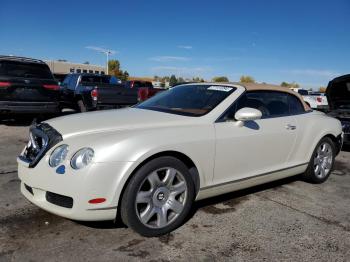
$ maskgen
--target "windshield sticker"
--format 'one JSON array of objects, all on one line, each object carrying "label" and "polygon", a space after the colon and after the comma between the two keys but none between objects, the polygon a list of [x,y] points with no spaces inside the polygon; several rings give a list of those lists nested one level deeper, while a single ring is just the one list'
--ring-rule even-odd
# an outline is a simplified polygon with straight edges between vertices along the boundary
[{"label": "windshield sticker", "polygon": [[233,89],[232,87],[222,86],[210,86],[210,87],[206,89],[208,90],[212,90],[219,91],[228,92],[232,90]]}]

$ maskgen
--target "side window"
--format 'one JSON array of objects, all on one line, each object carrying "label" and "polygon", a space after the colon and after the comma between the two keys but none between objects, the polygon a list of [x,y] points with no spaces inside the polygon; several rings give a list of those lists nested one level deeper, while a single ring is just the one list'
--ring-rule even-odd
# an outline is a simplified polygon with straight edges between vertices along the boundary
[{"label": "side window", "polygon": [[285,92],[273,91],[262,91],[249,91],[244,94],[228,109],[226,113],[223,117],[223,120],[234,120],[234,116],[237,111],[245,107],[253,108],[262,111],[262,119],[264,119],[290,115],[290,107],[293,107],[290,103],[289,94]]},{"label": "side window", "polygon": [[68,77],[67,75],[62,83],[62,85],[68,87],[70,79],[71,79],[71,77],[69,74]]},{"label": "side window", "polygon": [[78,76],[74,75],[72,75],[69,80],[68,87],[69,89],[74,90],[75,90],[76,85],[76,81]]},{"label": "side window", "polygon": [[304,106],[303,106],[301,102],[296,96],[289,94],[288,93],[289,105],[289,110],[291,115],[300,114],[305,112]]}]

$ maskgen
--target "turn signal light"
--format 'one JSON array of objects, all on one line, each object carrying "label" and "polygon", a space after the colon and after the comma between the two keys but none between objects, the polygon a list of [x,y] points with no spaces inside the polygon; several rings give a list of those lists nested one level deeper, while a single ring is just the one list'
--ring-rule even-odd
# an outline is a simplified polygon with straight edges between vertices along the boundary
[{"label": "turn signal light", "polygon": [[104,198],[95,198],[97,199],[92,199],[88,201],[88,203],[93,204],[97,204],[105,202],[107,200]]}]

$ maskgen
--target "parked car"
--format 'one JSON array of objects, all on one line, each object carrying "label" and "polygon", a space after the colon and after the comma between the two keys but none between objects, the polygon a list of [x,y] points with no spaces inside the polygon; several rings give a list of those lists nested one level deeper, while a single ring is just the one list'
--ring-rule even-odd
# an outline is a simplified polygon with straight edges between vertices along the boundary
[{"label": "parked car", "polygon": [[307,90],[299,88],[290,88],[294,91],[299,93],[303,98],[303,99],[305,102],[310,108],[322,111],[327,111],[329,107],[328,108],[328,104],[327,97],[323,94],[315,92],[310,92]]},{"label": "parked car", "polygon": [[61,107],[66,107],[78,110],[78,111],[83,112],[102,109],[119,108],[133,105],[146,99],[143,95],[143,93],[147,93],[147,98],[154,95],[153,88],[149,87],[135,88],[137,87],[121,84],[119,80],[113,76],[96,74],[80,73],[82,74],[68,74],[61,85]]},{"label": "parked car", "polygon": [[326,92],[328,99],[330,107],[330,111],[329,115],[335,117],[341,121],[344,133],[344,142],[350,145],[350,74],[338,77],[329,82]]},{"label": "parked car", "polygon": [[147,81],[131,80],[125,82],[125,86],[128,88],[137,89],[138,91],[138,101],[140,102],[144,101],[158,93],[164,91],[165,89],[158,88],[154,88],[152,82]]},{"label": "parked car", "polygon": [[59,109],[59,87],[52,74],[47,64],[40,60],[22,57],[10,56],[0,56],[0,114],[4,115],[20,113],[33,113],[37,114],[54,113],[58,113]]},{"label": "parked car", "polygon": [[327,180],[332,170],[335,157],[340,150],[342,142],[342,129],[340,121],[321,112],[310,110],[298,94],[287,89],[267,85],[202,83],[177,86],[131,108],[86,113],[57,118],[32,126],[30,130],[30,141],[18,158],[18,171],[23,195],[36,205],[50,212],[70,219],[91,221],[115,219],[118,212],[126,225],[145,236],[156,236],[168,233],[181,225],[188,214],[194,201],[303,173],[303,178],[314,183],[321,183]]}]

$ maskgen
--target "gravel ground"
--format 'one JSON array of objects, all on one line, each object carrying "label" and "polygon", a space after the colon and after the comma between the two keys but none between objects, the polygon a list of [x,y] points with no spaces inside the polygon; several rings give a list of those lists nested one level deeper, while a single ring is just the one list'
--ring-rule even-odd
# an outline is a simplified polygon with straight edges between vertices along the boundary
[{"label": "gravel ground", "polygon": [[114,224],[110,222],[85,223],[68,220],[43,211],[31,204],[21,196],[16,168],[16,157],[22,149],[27,140],[28,128],[28,121],[0,122],[0,261],[175,261],[245,261],[249,260],[286,261],[350,261],[350,152],[349,148],[342,151],[336,160],[336,168],[328,181],[320,185],[309,184],[292,178],[221,196],[196,203],[188,220],[183,226],[168,235],[157,238],[143,238],[119,223]]}]

